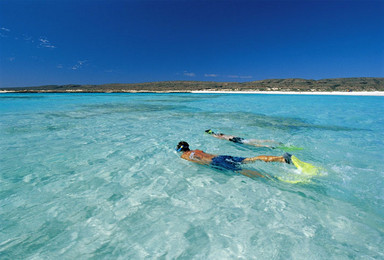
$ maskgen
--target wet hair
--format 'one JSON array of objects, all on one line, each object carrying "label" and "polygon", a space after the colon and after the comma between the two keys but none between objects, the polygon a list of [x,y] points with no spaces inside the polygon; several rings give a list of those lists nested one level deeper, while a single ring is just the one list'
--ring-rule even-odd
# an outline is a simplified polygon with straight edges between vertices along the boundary
[{"label": "wet hair", "polygon": [[189,145],[188,143],[184,141],[180,141],[177,146],[176,149],[176,150],[184,152],[191,150],[189,149]]}]

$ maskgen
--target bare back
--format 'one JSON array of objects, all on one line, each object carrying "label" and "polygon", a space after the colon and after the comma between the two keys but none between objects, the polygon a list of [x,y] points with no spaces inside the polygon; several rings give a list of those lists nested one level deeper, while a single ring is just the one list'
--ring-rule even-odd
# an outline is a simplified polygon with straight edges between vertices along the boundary
[{"label": "bare back", "polygon": [[181,158],[197,163],[202,164],[209,165],[212,161],[213,158],[217,156],[215,155],[206,153],[201,150],[192,150],[184,152],[181,156]]}]

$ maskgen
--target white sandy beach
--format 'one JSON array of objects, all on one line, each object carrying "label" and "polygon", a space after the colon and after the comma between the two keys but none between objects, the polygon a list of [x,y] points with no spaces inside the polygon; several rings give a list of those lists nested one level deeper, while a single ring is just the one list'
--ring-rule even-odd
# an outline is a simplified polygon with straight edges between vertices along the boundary
[{"label": "white sandy beach", "polygon": [[[231,90],[225,91],[216,91],[212,90],[196,91],[181,90],[175,91],[155,91],[157,92],[146,90],[141,91],[123,91],[120,93],[201,93],[226,94],[276,94],[299,95],[333,95],[356,96],[384,96],[384,92],[380,91],[362,92],[304,92],[282,91],[229,91]],[[66,93],[80,93],[84,90],[67,90]],[[6,91],[0,90],[0,93],[20,93],[16,91]],[[39,93],[55,93],[55,91],[43,91]],[[110,92],[104,92],[106,93],[112,93]]]},{"label": "white sandy beach", "polygon": [[239,94],[278,94],[299,95],[336,95],[355,96],[384,96],[384,92],[380,91],[362,92],[297,92],[273,91],[191,91],[191,93],[218,93]]}]

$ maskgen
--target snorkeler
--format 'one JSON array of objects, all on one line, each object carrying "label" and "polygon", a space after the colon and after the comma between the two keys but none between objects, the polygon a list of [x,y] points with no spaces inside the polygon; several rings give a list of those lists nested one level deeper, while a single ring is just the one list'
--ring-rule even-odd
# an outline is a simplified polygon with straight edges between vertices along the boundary
[{"label": "snorkeler", "polygon": [[265,140],[249,139],[245,139],[243,138],[230,135],[226,135],[222,133],[216,133],[214,132],[210,129],[209,129],[205,131],[205,132],[212,135],[212,136],[217,138],[227,140],[236,143],[251,145],[253,146],[260,147],[275,148],[275,146],[265,144],[263,143],[268,143],[272,144],[281,145],[282,143],[277,142],[273,140]]},{"label": "snorkeler", "polygon": [[190,161],[194,162],[199,164],[208,165],[238,172],[246,176],[251,177],[267,177],[262,174],[255,171],[247,170],[241,168],[240,165],[250,163],[257,161],[286,163],[291,164],[291,155],[287,153],[282,156],[267,156],[263,155],[255,157],[251,157],[247,158],[243,157],[238,157],[223,155],[215,155],[203,152],[202,150],[190,150],[188,142],[182,141],[177,145],[176,149],[178,152],[182,152],[181,158]]},{"label": "snorkeler", "polygon": [[216,138],[225,140],[233,142],[233,143],[242,144],[258,147],[262,147],[266,148],[275,149],[277,148],[282,150],[289,151],[301,150],[304,148],[293,146],[285,146],[283,143],[272,140],[266,140],[250,139],[246,139],[239,137],[228,135],[221,133],[216,133],[214,132],[210,129],[209,129],[205,131],[206,133],[211,135]]}]

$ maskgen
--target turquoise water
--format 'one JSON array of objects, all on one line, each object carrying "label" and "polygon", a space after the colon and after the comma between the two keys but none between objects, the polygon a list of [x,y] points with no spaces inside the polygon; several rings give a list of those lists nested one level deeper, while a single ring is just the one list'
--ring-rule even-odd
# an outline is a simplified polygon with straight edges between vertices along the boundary
[{"label": "turquoise water", "polygon": [[[220,94],[0,94],[0,259],[144,259],[384,259],[384,155],[384,97]],[[210,153],[249,157],[260,155],[281,155],[283,151],[276,149],[246,147],[215,138],[203,132],[208,128],[225,133],[247,138],[270,139],[305,148],[292,152],[300,159],[324,169],[308,183],[294,184],[250,178],[230,172],[225,172],[180,159],[174,148],[181,139],[189,142],[192,149],[200,149]],[[293,165],[258,162],[245,167],[278,177],[287,177],[301,174]]]}]

